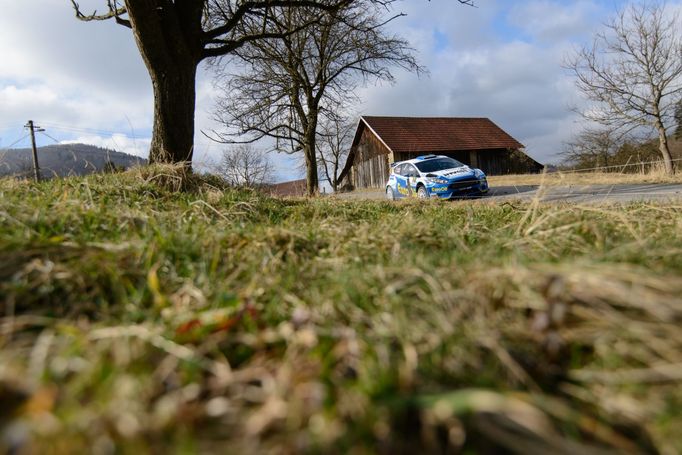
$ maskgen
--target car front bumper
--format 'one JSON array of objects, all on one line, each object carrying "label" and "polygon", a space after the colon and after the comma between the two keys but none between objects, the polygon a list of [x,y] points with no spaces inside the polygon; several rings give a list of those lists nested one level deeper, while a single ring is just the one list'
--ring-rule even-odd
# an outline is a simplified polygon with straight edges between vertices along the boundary
[{"label": "car front bumper", "polygon": [[440,184],[434,185],[428,188],[430,198],[431,197],[437,197],[443,199],[480,195],[487,193],[489,189],[488,180],[484,178],[473,181],[460,181],[451,182],[448,184]]}]

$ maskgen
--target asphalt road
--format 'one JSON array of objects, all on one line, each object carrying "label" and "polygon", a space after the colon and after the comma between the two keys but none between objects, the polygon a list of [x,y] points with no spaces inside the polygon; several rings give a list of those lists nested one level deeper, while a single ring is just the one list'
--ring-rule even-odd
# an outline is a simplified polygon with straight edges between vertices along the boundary
[{"label": "asphalt road", "polygon": [[[603,203],[624,203],[640,201],[658,201],[662,202],[671,201],[677,202],[682,201],[682,184],[620,184],[618,185],[583,185],[551,186],[545,187],[541,190],[536,185],[514,186],[501,186],[491,187],[490,192],[481,199],[486,200],[529,200],[539,197],[542,202]],[[354,199],[381,199],[385,197],[382,189],[367,189],[339,195],[339,197]]]},{"label": "asphalt road", "polygon": [[540,190],[537,186],[502,186],[491,188],[486,198],[502,200],[507,199],[532,199],[539,197],[542,202],[564,202],[587,203],[615,202],[660,201],[682,200],[682,184],[622,184],[620,185],[587,185],[553,186],[546,187]]}]

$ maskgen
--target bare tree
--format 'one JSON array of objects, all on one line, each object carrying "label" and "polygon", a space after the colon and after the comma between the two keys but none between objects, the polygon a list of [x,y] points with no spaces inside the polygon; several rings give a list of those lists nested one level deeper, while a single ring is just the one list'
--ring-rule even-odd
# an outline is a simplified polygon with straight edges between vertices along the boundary
[{"label": "bare tree", "polygon": [[251,187],[258,186],[272,181],[274,174],[274,168],[266,152],[260,149],[255,148],[247,144],[242,144],[223,152],[221,160],[216,169],[217,173],[228,181],[231,185]]},{"label": "bare tree", "polygon": [[674,170],[668,142],[668,132],[675,105],[682,96],[682,42],[680,36],[682,26],[677,16],[672,15],[663,5],[655,2],[629,6],[619,12],[607,25],[605,31],[596,35],[592,44],[577,51],[567,62],[566,66],[577,78],[577,87],[595,104],[582,112],[585,117],[608,127],[629,131],[642,127],[653,127],[659,136],[659,150],[667,172],[672,174]]},{"label": "bare tree", "polygon": [[605,172],[642,172],[650,168],[660,154],[656,146],[656,140],[652,140],[651,135],[639,136],[632,134],[624,135],[619,131],[607,128],[587,127],[572,140],[565,144],[565,150],[561,154],[563,158],[563,164],[576,169],[591,170],[601,169]]},{"label": "bare tree", "polygon": [[351,103],[357,99],[353,93],[360,83],[370,81],[392,81],[391,67],[400,67],[416,71],[420,70],[406,41],[385,31],[384,25],[400,15],[387,17],[385,8],[376,6],[373,1],[357,0],[348,6],[327,12],[313,25],[296,33],[291,33],[310,21],[315,11],[303,8],[274,10],[271,23],[275,28],[270,32],[284,37],[278,40],[255,41],[235,51],[241,65],[241,72],[235,74],[228,69],[218,76],[217,83],[223,95],[218,99],[215,118],[226,127],[228,133],[214,133],[216,139],[223,142],[253,142],[265,137],[274,138],[276,151],[288,153],[302,152],[305,159],[308,195],[317,194],[319,184],[317,150],[318,127],[322,121],[331,121]]},{"label": "bare tree", "polygon": [[335,193],[349,171],[343,168],[349,153],[353,138],[354,128],[354,124],[348,121],[348,119],[343,117],[335,117],[326,121],[322,126],[318,136],[317,146],[318,150],[318,165],[322,172],[325,179],[330,185]]},{"label": "bare tree", "polygon": [[607,167],[611,164],[610,160],[618,151],[623,144],[622,136],[616,133],[614,130],[606,128],[586,128],[574,139],[565,144],[565,149],[561,154],[565,163],[580,168],[588,168]]},{"label": "bare tree", "polygon": [[[188,0],[178,1],[156,0],[106,0],[106,12],[100,13],[84,14],[75,0],[71,0],[78,19],[85,21],[115,20],[119,24],[131,29],[142,57],[150,75],[154,93],[154,126],[149,158],[150,162],[183,162],[191,164],[193,153],[196,71],[200,62],[206,58],[229,54],[249,42],[280,37],[267,26],[271,16],[269,11],[273,8],[305,8],[312,11],[332,10],[353,0],[257,0],[251,1],[229,0]],[[254,27],[242,27],[245,23],[262,25],[261,29]]]},{"label": "bare tree", "polygon": [[[154,94],[154,125],[149,157],[149,162],[183,162],[190,166],[193,154],[196,73],[199,63],[207,58],[228,55],[248,43],[278,38],[302,30],[309,24],[304,23],[294,30],[287,30],[282,33],[270,25],[273,19],[271,12],[275,7],[294,10],[304,8],[308,11],[332,11],[357,0],[156,0],[101,0],[106,8],[104,12],[83,13],[76,0],[71,0],[77,18],[84,21],[96,21],[113,20],[120,25],[131,29],[141,55],[150,75]],[[389,3],[395,0],[373,0],[379,3]],[[470,3],[470,0],[457,0],[461,3]],[[311,24],[318,18],[311,15]]]}]

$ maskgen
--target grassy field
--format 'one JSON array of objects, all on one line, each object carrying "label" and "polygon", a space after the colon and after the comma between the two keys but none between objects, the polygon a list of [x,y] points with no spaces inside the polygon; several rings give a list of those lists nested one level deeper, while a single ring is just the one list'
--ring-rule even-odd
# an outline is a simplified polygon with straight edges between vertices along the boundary
[{"label": "grassy field", "polygon": [[0,452],[31,453],[196,453],[501,453],[680,453],[682,444],[682,207],[636,204],[624,207],[429,201],[276,200],[248,191],[224,190],[219,183],[183,177],[174,169],[149,168],[126,173],[32,183],[0,179]]}]

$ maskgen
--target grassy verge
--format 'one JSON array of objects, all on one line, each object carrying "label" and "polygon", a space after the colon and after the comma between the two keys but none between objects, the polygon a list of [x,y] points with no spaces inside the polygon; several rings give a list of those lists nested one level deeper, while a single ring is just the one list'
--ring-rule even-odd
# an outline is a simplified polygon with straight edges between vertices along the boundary
[{"label": "grassy verge", "polygon": [[485,202],[362,202],[333,200],[274,200],[248,191],[222,190],[218,184],[180,178],[174,170],[151,170],[33,184],[0,179],[0,451],[72,453],[82,451],[137,453],[149,451],[258,453],[262,452],[387,453],[495,452],[504,449],[525,453],[682,452],[682,331],[682,207],[636,204],[625,207],[496,204]]},{"label": "grassy verge", "polygon": [[488,177],[491,186],[535,185],[554,186],[579,185],[602,185],[637,184],[682,183],[682,174],[679,172],[673,176],[667,175],[662,169],[648,171],[627,173],[611,172],[555,172],[547,174],[536,174],[493,176]]}]

